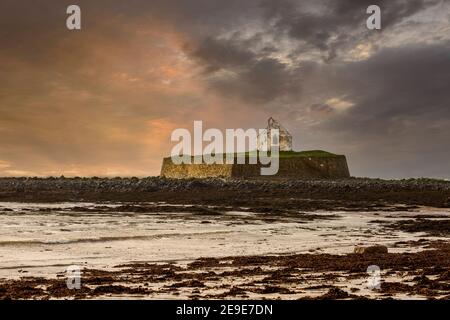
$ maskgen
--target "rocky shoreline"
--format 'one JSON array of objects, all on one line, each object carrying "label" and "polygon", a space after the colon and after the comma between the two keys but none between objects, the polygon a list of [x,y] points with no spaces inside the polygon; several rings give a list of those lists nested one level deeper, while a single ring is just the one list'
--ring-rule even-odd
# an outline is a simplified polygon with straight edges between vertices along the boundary
[{"label": "rocky shoreline", "polygon": [[[432,249],[414,253],[378,253],[335,255],[325,254],[296,254],[277,256],[250,256],[215,258],[201,258],[184,265],[173,263],[133,263],[114,266],[111,270],[83,269],[83,287],[79,290],[71,290],[67,288],[64,272],[51,279],[39,277],[23,277],[19,280],[0,280],[0,299],[94,299],[118,296],[137,299],[151,299],[164,297],[174,299],[184,298],[193,299],[313,299],[391,299],[400,297],[430,299],[449,299],[450,285],[449,281],[450,255],[448,242],[431,242],[427,245]],[[369,290],[365,289],[368,277],[367,269],[368,265],[378,265],[383,271],[379,289]]]},{"label": "rocky shoreline", "polygon": [[[144,178],[0,178],[0,210],[6,219],[18,219],[29,214],[28,224],[34,215],[47,221],[48,225],[61,225],[53,231],[45,230],[49,238],[54,232],[65,239],[74,226],[83,230],[90,225],[70,224],[71,217],[93,219],[96,233],[100,232],[103,218],[110,224],[115,221],[122,223],[127,220],[142,225],[148,219],[162,215],[161,220],[149,225],[149,230],[164,228],[164,223],[181,223],[186,229],[186,221],[215,231],[242,225],[250,226],[249,238],[243,238],[242,232],[229,233],[226,238],[218,235],[211,238],[219,244],[233,238],[241,245],[256,235],[265,237],[254,246],[262,246],[273,237],[280,239],[289,235],[287,226],[296,227],[292,234],[301,234],[303,238],[311,230],[317,230],[325,244],[329,242],[336,243],[336,236],[343,240],[342,245],[376,243],[391,244],[381,250],[355,250],[363,254],[353,253],[348,248],[341,254],[326,253],[316,241],[315,248],[308,251],[297,251],[302,241],[292,250],[275,254],[249,254],[214,257],[202,251],[201,258],[189,261],[179,260],[173,262],[141,260],[99,267],[92,266],[83,268],[83,289],[75,291],[67,289],[63,270],[51,277],[39,277],[21,267],[13,277],[0,278],[0,299],[92,299],[113,297],[151,299],[390,299],[418,298],[449,299],[450,287],[449,277],[450,259],[449,248],[450,220],[447,213],[450,206],[450,182],[430,179],[389,180],[356,178],[333,180],[261,180],[201,179],[175,180],[156,177]],[[142,248],[156,239],[143,235],[123,239],[124,246],[115,235],[68,242],[66,249],[83,248],[83,257],[88,248],[103,253],[124,247]],[[40,250],[41,255],[58,256],[66,242],[34,242],[21,249]],[[368,265],[378,265],[382,271],[382,287],[375,292],[366,290]],[[353,215],[366,219],[364,224],[349,226]],[[13,242],[4,245],[5,258],[15,251]],[[191,242],[188,234],[180,243]],[[7,202],[24,202],[22,207]],[[149,247],[149,252],[157,253],[156,247]],[[40,203],[29,208],[26,203]],[[277,223],[282,225],[282,229],[274,229]],[[137,230],[134,223],[129,232]],[[165,247],[171,238],[164,239]],[[435,210],[423,206],[442,208]],[[60,202],[71,202],[69,206]],[[338,222],[346,219],[344,224]]]},{"label": "rocky shoreline", "polygon": [[390,180],[359,178],[328,180],[275,180],[259,179],[249,180],[227,179],[191,179],[181,180],[156,177],[140,178],[61,178],[0,178],[0,201],[37,202],[59,202],[63,201],[78,202],[87,201],[162,202],[188,204],[215,205],[236,207],[269,208],[266,210],[286,209],[290,207],[305,210],[337,210],[377,210],[394,205],[427,206],[450,208],[450,181],[427,179]]}]

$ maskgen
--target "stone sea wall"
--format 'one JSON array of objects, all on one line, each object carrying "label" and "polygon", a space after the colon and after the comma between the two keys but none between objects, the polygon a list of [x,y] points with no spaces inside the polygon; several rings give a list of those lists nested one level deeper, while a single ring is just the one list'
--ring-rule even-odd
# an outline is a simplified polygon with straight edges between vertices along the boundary
[{"label": "stone sea wall", "polygon": [[[332,157],[302,157],[280,158],[279,166],[279,170],[275,177],[290,178],[303,178],[307,179],[314,178],[328,178],[333,179],[350,177],[350,174],[345,156],[334,156]],[[274,176],[261,176],[260,171],[261,165],[243,164],[184,164],[176,165],[172,163],[171,158],[164,158],[161,173],[161,177],[174,178],[200,178],[217,177],[250,178],[267,177],[269,178]]]},{"label": "stone sea wall", "polygon": [[232,177],[232,170],[233,164],[178,164],[180,165],[173,164],[171,158],[163,158],[163,163],[161,171],[161,176],[168,178],[177,178],[181,179],[190,178],[197,178],[220,177]]}]

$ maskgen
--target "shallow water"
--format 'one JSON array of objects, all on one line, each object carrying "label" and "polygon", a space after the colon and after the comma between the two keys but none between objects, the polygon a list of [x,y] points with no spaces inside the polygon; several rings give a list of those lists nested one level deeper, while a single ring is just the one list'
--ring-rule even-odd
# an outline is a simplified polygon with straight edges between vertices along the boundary
[{"label": "shallow water", "polygon": [[[207,216],[188,213],[137,213],[115,212],[76,212],[75,207],[95,207],[95,203],[62,203],[54,204],[8,203],[0,203],[0,278],[14,278],[26,275],[54,276],[58,272],[63,272],[68,265],[78,265],[97,268],[108,268],[118,264],[139,261],[161,262],[168,261],[187,261],[202,257],[221,257],[226,256],[280,254],[309,252],[322,253],[352,253],[354,245],[386,244],[391,252],[410,251],[418,248],[392,248],[393,244],[399,241],[419,240],[424,235],[420,233],[409,233],[384,229],[381,224],[370,222],[374,220],[388,220],[405,219],[418,213],[431,214],[450,217],[450,210],[442,210],[426,208],[411,212],[312,212],[317,215],[332,215],[336,217],[309,221],[291,216],[278,218],[273,221],[267,221],[267,217],[279,217],[275,215],[243,212],[228,212],[222,215]],[[112,208],[121,204],[100,204]],[[431,240],[440,238],[426,237]]]}]

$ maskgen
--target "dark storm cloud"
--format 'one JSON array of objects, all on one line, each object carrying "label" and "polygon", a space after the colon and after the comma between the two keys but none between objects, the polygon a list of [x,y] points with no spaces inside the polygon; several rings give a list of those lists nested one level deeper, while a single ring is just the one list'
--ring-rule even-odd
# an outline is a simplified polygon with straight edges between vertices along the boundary
[{"label": "dark storm cloud", "polygon": [[208,81],[211,87],[224,95],[231,96],[239,96],[247,101],[257,103],[261,102],[266,103],[278,97],[295,93],[299,94],[300,90],[300,73],[298,68],[290,68],[276,59],[248,50],[246,46],[239,40],[219,40],[208,38],[197,48],[190,54],[202,63],[206,76],[211,76]]},{"label": "dark storm cloud", "polygon": [[379,5],[382,11],[382,30],[386,30],[410,16],[430,6],[438,4],[441,0],[398,0],[394,1],[382,0],[377,1],[367,0],[316,1],[315,5],[321,6],[320,10],[313,11],[302,2],[283,0],[281,1],[266,1],[262,3],[266,11],[265,15],[269,22],[273,23],[275,32],[287,35],[293,39],[301,41],[328,54],[324,59],[328,61],[336,57],[338,48],[361,38],[366,38],[375,33],[364,29],[367,17],[365,13],[367,7],[373,4]]},{"label": "dark storm cloud", "polygon": [[[331,67],[323,70],[322,77],[328,77],[329,92],[337,95],[345,93],[347,99],[355,104],[352,108],[319,125],[320,129],[355,147],[350,153],[356,160],[357,174],[399,177],[432,175],[438,177],[448,177],[450,170],[450,150],[447,146],[450,135],[450,92],[447,87],[450,82],[450,42],[427,46],[412,45],[396,48],[384,49],[366,61],[349,63],[336,69]],[[347,146],[343,145],[343,151]]]},{"label": "dark storm cloud", "polygon": [[450,81],[450,43],[445,43],[426,46],[418,45],[411,45],[395,48],[384,49],[366,61],[352,63],[342,68],[342,89],[347,92],[351,92],[350,99],[358,103],[358,107],[352,109],[352,117],[366,117],[370,115],[375,119],[391,118],[400,115],[405,117],[423,115],[438,114],[442,116],[450,117],[450,93],[448,85]]},{"label": "dark storm cloud", "polygon": [[[350,0],[334,1],[310,1],[305,2],[285,0],[281,1],[262,1],[255,7],[262,10],[247,11],[243,8],[235,15],[248,17],[248,21],[259,21],[262,26],[268,26],[249,35],[237,28],[231,29],[232,33],[224,36],[220,32],[217,36],[199,37],[197,46],[186,51],[194,58],[209,76],[204,79],[212,88],[225,95],[238,96],[251,103],[269,103],[277,99],[298,100],[301,93],[302,84],[318,61],[310,56],[318,51],[322,60],[329,63],[339,56],[339,50],[345,47],[347,52],[361,42],[380,33],[367,30],[365,25],[367,17],[366,8],[375,2],[371,0],[355,1]],[[376,1],[382,8],[383,32],[392,28],[397,24],[410,16],[440,3],[440,0],[398,0],[396,1]],[[290,42],[288,50],[279,46],[283,38]],[[284,54],[288,61],[280,59],[280,54]],[[266,39],[273,39],[267,43]]]}]

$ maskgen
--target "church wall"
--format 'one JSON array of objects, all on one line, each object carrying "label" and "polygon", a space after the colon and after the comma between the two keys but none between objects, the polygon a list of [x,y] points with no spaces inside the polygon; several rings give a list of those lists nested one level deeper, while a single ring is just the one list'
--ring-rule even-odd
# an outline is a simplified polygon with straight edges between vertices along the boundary
[{"label": "church wall", "polygon": [[269,178],[273,177],[290,178],[303,178],[307,179],[324,178],[345,178],[350,177],[350,174],[345,156],[335,156],[331,157],[313,157],[309,158],[305,157],[281,158],[277,175],[273,176],[260,176],[260,165],[242,164],[184,164],[176,165],[172,163],[171,158],[164,158],[161,175],[168,178],[204,178],[213,177],[246,178]]}]

